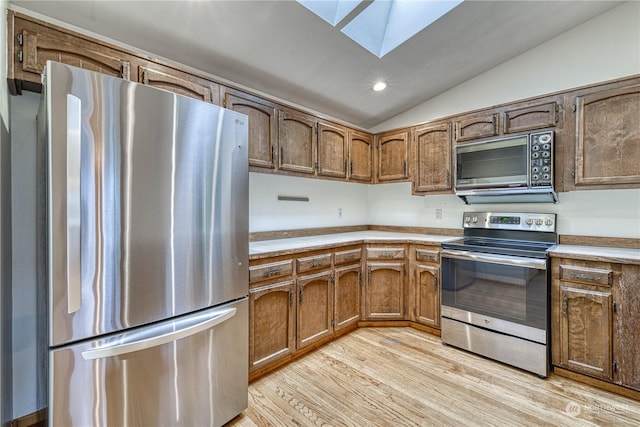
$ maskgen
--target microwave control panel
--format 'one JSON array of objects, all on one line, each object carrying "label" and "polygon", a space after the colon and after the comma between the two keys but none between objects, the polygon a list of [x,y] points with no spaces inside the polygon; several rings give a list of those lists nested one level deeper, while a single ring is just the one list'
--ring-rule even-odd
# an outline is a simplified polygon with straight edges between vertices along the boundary
[{"label": "microwave control panel", "polygon": [[529,161],[530,165],[530,186],[535,188],[546,187],[553,187],[553,131],[530,134],[530,157]]}]

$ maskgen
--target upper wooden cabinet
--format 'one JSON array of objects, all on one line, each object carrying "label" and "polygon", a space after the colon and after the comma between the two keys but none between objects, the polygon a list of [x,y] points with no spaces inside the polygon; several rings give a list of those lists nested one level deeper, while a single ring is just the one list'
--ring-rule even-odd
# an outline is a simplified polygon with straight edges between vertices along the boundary
[{"label": "upper wooden cabinet", "polygon": [[103,44],[95,42],[83,36],[63,30],[56,26],[37,22],[33,19],[10,10],[8,14],[8,63],[7,76],[10,83],[10,91],[14,94],[21,93],[22,89],[40,92],[41,85],[41,76],[47,59],[121,78],[129,80],[131,76],[131,67],[135,57],[124,52]]},{"label": "upper wooden cabinet", "polygon": [[499,114],[494,112],[488,112],[467,116],[462,116],[455,119],[454,120],[456,136],[456,142],[461,142],[484,138],[498,135],[499,131]]},{"label": "upper wooden cabinet", "polygon": [[220,105],[220,86],[214,82],[171,68],[157,64],[149,63],[150,64],[138,66],[138,81],[143,84],[159,88],[203,101],[209,103]]},{"label": "upper wooden cabinet", "polygon": [[373,139],[372,135],[356,131],[349,131],[349,167],[348,176],[349,180],[371,182],[373,177],[372,171],[373,161]]},{"label": "upper wooden cabinet", "polygon": [[317,171],[318,175],[343,178],[347,178],[348,158],[348,133],[347,128],[319,120],[318,125],[317,148],[318,164]]},{"label": "upper wooden cabinet", "polygon": [[575,159],[567,169],[569,176],[565,177],[565,184],[569,189],[590,188],[628,188],[632,187],[637,188],[640,182],[640,79],[634,79],[630,81],[599,86],[576,92],[570,98],[571,111],[569,114],[574,125],[572,141],[567,147],[567,160]]},{"label": "upper wooden cabinet", "polygon": [[555,127],[558,120],[558,104],[554,101],[527,106],[517,107],[508,107],[503,113],[503,132],[506,134],[545,128]]},{"label": "upper wooden cabinet", "polygon": [[313,116],[292,110],[279,110],[279,127],[278,125],[280,154],[278,168],[283,170],[308,174],[314,174],[316,170],[317,155],[316,148],[317,135],[316,128],[316,120]]},{"label": "upper wooden cabinet", "polygon": [[394,132],[381,134],[377,136],[377,178],[379,182],[405,180],[409,177],[408,166],[409,158],[408,154],[409,132],[408,130]]},{"label": "upper wooden cabinet", "polygon": [[413,186],[413,194],[436,192],[452,192],[452,172],[453,168],[452,157],[452,132],[450,122],[420,126],[413,129],[412,136],[413,151],[416,159]]},{"label": "upper wooden cabinet", "polygon": [[227,88],[225,89],[223,105],[227,108],[244,114],[249,117],[249,122],[248,126],[249,134],[249,165],[261,168],[274,169],[276,168],[278,145],[278,118],[276,105],[262,99],[246,93]]}]

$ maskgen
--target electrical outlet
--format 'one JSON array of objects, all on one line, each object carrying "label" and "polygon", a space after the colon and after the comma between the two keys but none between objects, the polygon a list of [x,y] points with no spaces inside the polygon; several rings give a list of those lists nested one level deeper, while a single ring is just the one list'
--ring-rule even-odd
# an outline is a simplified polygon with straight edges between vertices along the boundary
[{"label": "electrical outlet", "polygon": [[438,220],[442,220],[442,209],[435,209],[435,218]]},{"label": "electrical outlet", "polygon": [[338,218],[341,219],[342,217],[342,208],[338,208]]}]

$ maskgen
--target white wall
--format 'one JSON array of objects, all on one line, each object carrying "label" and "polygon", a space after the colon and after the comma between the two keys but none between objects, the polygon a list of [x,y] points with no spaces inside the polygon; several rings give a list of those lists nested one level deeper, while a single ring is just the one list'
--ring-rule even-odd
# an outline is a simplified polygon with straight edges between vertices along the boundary
[{"label": "white wall", "polygon": [[[357,225],[367,224],[368,218],[367,185],[334,181],[288,177],[268,174],[250,173],[249,189],[250,207],[250,232],[276,230]],[[278,201],[278,196],[308,197],[310,202],[286,201]]]},{"label": "white wall", "polygon": [[465,82],[434,98],[371,129],[373,133],[415,124],[490,106],[609,80],[640,73],[640,1],[630,1],[608,11],[492,69]]},{"label": "white wall", "polygon": [[[455,195],[410,196],[410,183],[395,183],[382,185],[368,186],[369,224],[445,228],[461,228],[463,211],[524,212],[557,213],[557,230],[559,234],[576,235],[640,238],[640,189],[579,191],[562,193],[558,193],[559,202],[555,204],[551,203],[519,204],[482,204],[466,205]],[[442,219],[436,219],[436,209],[442,209]]]}]

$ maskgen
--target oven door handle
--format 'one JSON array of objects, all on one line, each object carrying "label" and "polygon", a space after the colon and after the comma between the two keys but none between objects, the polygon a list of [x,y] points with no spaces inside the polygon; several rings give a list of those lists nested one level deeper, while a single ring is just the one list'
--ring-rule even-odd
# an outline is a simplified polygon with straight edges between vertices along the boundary
[{"label": "oven door handle", "polygon": [[481,262],[528,268],[543,270],[547,270],[547,263],[546,259],[528,258],[508,256],[496,254],[487,254],[468,251],[442,249],[441,254],[442,258],[451,258]]}]

